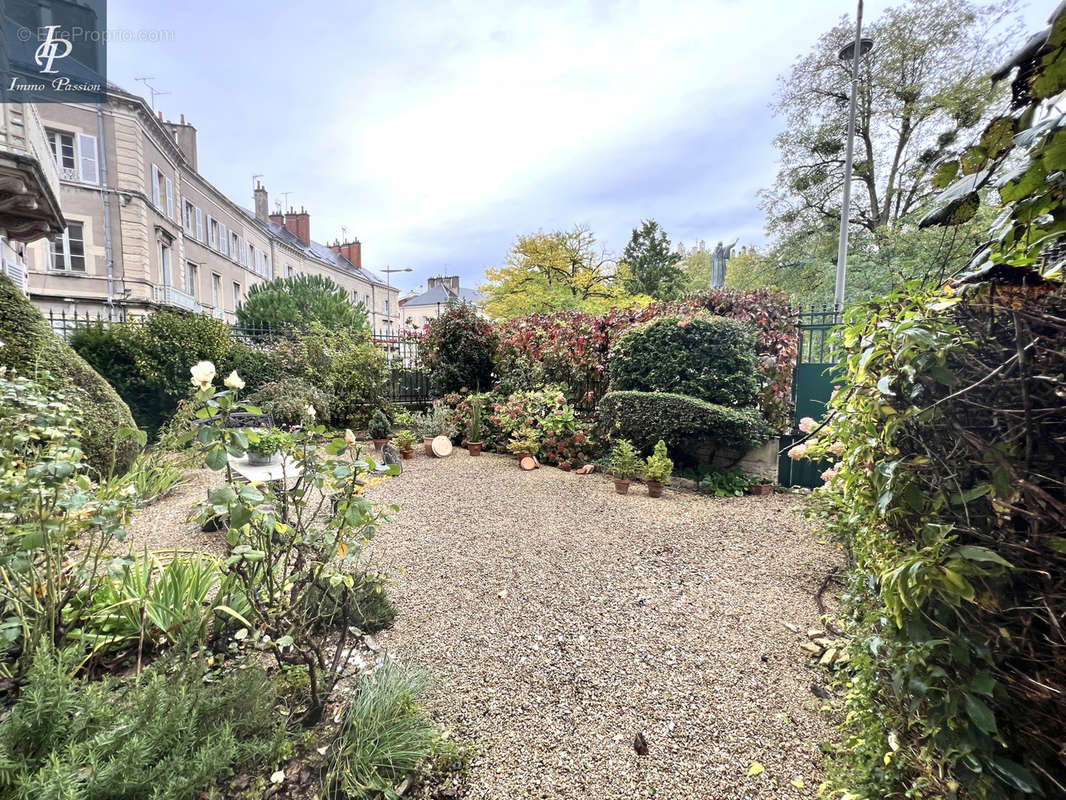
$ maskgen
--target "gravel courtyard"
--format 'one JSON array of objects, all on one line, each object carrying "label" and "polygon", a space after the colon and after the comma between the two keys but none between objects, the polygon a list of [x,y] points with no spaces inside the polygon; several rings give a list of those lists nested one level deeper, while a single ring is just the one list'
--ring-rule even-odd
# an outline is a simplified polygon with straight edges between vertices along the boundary
[{"label": "gravel courtyard", "polygon": [[[405,661],[428,668],[438,679],[430,710],[457,738],[476,744],[467,798],[772,798],[812,796],[820,780],[820,744],[832,732],[810,685],[824,677],[809,666],[787,622],[804,631],[819,622],[813,594],[828,568],[840,559],[833,546],[817,542],[798,509],[800,498],[787,495],[718,499],[667,490],[662,500],[651,500],[638,484],[623,498],[604,475],[581,476],[548,467],[524,474],[512,459],[488,454],[476,459],[459,449],[446,461],[417,456],[401,478],[370,488],[368,498],[401,506],[398,518],[374,541],[371,552],[397,582],[390,592],[399,611],[395,627],[379,640]],[[647,739],[648,755],[638,756],[632,743],[638,731]],[[753,761],[766,770],[748,777]]]}]

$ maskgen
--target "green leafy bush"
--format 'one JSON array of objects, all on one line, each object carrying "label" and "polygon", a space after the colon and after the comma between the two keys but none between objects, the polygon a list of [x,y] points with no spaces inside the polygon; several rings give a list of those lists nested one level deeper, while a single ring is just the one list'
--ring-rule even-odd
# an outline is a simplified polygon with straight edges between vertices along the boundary
[{"label": "green leafy bush", "polygon": [[723,449],[744,452],[764,443],[770,436],[769,426],[756,409],[728,408],[678,394],[628,391],[619,391],[606,394],[598,406],[598,422],[605,436],[628,439],[642,452],[651,452],[658,440],[662,439],[675,458],[692,463],[695,454],[703,447],[713,451]]},{"label": "green leafy bush", "polygon": [[356,429],[364,427],[374,411],[386,405],[385,392],[386,370],[385,356],[365,332],[344,329],[331,331],[315,321],[294,346],[294,360],[300,371],[297,375],[309,385],[317,388],[328,396],[331,421],[336,426]]},{"label": "green leafy bush", "polygon": [[276,330],[282,328],[307,329],[315,322],[333,331],[369,332],[368,316],[363,304],[353,304],[347,291],[331,279],[320,275],[299,275],[262,282],[252,286],[236,311],[238,326],[255,330]]},{"label": "green leafy bush", "polygon": [[160,311],[149,316],[142,322],[119,324],[99,324],[78,328],[71,338],[71,345],[110,381],[118,393],[129,405],[137,424],[154,434],[176,411],[180,401],[190,396],[189,365],[204,360],[224,365],[229,358],[233,344],[229,326],[207,315]]},{"label": "green leafy bush", "polygon": [[168,675],[163,662],[122,684],[114,679],[87,683],[70,676],[78,655],[70,652],[58,657],[43,651],[35,658],[27,683],[10,712],[0,722],[0,788],[11,800],[69,797],[84,800],[194,800],[201,797],[221,779],[240,769],[271,768],[286,736],[274,712],[275,694],[262,669],[251,667],[205,683],[201,663],[190,661]]},{"label": "green leafy bush", "polygon": [[520,428],[512,434],[512,439],[508,442],[507,449],[512,453],[518,455],[536,455],[540,449],[540,438],[538,432],[533,428],[528,426]]},{"label": "green leafy bush", "polygon": [[129,510],[125,496],[96,496],[80,448],[80,430],[83,423],[67,396],[47,392],[42,386],[25,378],[0,374],[0,521],[4,536],[0,540],[0,675],[20,677],[30,665],[39,648],[62,644],[81,621],[78,596],[92,596],[105,578],[110,558],[104,555],[112,542],[125,538],[121,525]]},{"label": "green leafy bush", "polygon": [[747,407],[756,405],[758,397],[758,365],[754,338],[748,325],[734,319],[700,314],[692,316],[672,316],[662,318],[624,333],[613,344],[609,364],[611,389],[651,392],[670,392],[729,407]]},{"label": "green leafy bush", "polygon": [[726,469],[708,468],[700,472],[698,476],[698,487],[700,491],[719,497],[736,496],[744,496],[755,484],[764,482],[763,479],[747,474],[740,470],[734,469]]},{"label": "green leafy bush", "polygon": [[628,480],[632,478],[639,472],[640,464],[636,450],[630,442],[624,439],[615,441],[610,454],[609,471],[618,480]]},{"label": "green leafy bush", "polygon": [[279,341],[267,341],[262,343],[250,344],[237,340],[233,342],[228,356],[219,369],[220,374],[229,374],[231,370],[236,370],[245,383],[245,391],[251,393],[270,383],[285,379],[292,362],[284,363],[290,353],[281,349]]},{"label": "green leafy bush", "polygon": [[390,438],[392,430],[392,426],[383,410],[377,409],[370,418],[368,425],[368,431],[372,439],[376,439],[380,440]]},{"label": "green leafy bush", "polygon": [[430,370],[433,386],[437,396],[464,391],[481,391],[489,389],[493,382],[493,360],[497,343],[497,335],[492,324],[481,317],[474,306],[466,303],[451,304],[438,318],[427,322],[426,329],[420,338],[420,355],[424,365]]},{"label": "green leafy bush", "polygon": [[674,463],[669,457],[667,447],[664,441],[660,439],[655,446],[652,456],[648,457],[643,468],[643,473],[646,480],[655,482],[664,483],[669,479],[673,471]]},{"label": "green leafy bush", "polygon": [[284,378],[284,379],[266,384],[250,396],[249,400],[264,412],[271,414],[276,425],[296,426],[304,419],[306,406],[311,405],[316,409],[317,419],[324,423],[332,423],[332,411],[329,394],[298,378]]},{"label": "green leafy bush", "polygon": [[247,451],[262,457],[269,457],[286,447],[290,442],[291,437],[284,431],[277,429],[268,430],[251,430],[247,431],[248,443]]},{"label": "green leafy bush", "polygon": [[52,331],[43,315],[6,275],[0,275],[0,353],[0,365],[36,380],[48,390],[65,394],[71,403],[76,405],[83,420],[81,443],[87,463],[104,477],[125,472],[141,450],[137,440],[127,432],[135,426],[131,410],[108,381]]},{"label": "green leafy bush", "polygon": [[1066,495],[1062,466],[1066,461],[1066,290],[1028,271],[1024,284],[1013,274],[954,290],[923,292],[917,285],[847,310],[841,338],[843,386],[829,404],[831,416],[808,452],[811,457],[840,459],[824,474],[828,484],[815,494],[815,510],[854,560],[846,597],[853,658],[841,682],[847,714],[844,739],[834,761],[834,785],[866,797],[961,797],[987,799],[1062,796],[1066,773],[1061,744],[1066,738],[1066,640],[1060,621],[1066,616],[1066,544],[1062,524]]},{"label": "green leafy bush", "polygon": [[333,584],[326,582],[315,586],[307,595],[307,610],[313,620],[312,625],[317,630],[333,630],[342,625],[353,625],[366,633],[373,633],[391,627],[396,615],[396,609],[387,596],[385,578],[380,574],[361,570],[350,574],[352,578],[351,585],[344,581]]},{"label": "green leafy bush", "polygon": [[344,714],[340,734],[335,745],[333,760],[328,769],[325,796],[332,799],[382,797],[394,796],[396,785],[412,775],[433,755],[440,735],[431,718],[418,707],[418,700],[429,684],[424,676],[387,660],[370,676],[362,678],[356,689],[353,701]]}]

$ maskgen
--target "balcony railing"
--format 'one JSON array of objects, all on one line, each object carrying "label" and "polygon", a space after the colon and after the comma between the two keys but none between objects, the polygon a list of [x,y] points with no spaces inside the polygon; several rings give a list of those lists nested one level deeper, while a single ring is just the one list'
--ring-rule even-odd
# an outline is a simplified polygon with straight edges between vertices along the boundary
[{"label": "balcony railing", "polygon": [[33,104],[29,103],[6,103],[0,110],[0,170],[11,195],[0,209],[0,228],[4,228],[10,240],[30,242],[60,230],[64,224],[59,205],[59,174],[49,145],[44,127]]},{"label": "balcony railing", "polygon": [[220,308],[212,308],[211,315],[218,320],[225,321],[225,313],[224,309]]},{"label": "balcony railing", "polygon": [[202,307],[195,297],[185,292],[170,286],[155,286],[153,292],[153,301],[162,306],[169,306],[198,313],[202,311]]}]

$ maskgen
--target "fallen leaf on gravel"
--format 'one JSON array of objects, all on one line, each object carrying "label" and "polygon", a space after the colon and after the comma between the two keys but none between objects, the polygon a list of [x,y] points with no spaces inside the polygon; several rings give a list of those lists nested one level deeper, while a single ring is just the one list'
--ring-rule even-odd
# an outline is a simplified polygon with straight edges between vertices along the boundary
[{"label": "fallen leaf on gravel", "polygon": [[649,749],[645,738],[641,732],[638,732],[635,737],[633,743],[634,749],[638,755],[644,756],[648,755]]},{"label": "fallen leaf on gravel", "polygon": [[790,783],[796,788],[804,788],[805,784],[804,780],[801,778],[797,778]]},{"label": "fallen leaf on gravel", "polygon": [[758,762],[752,762],[752,763],[747,772],[747,776],[750,777],[758,775],[764,772],[765,770],[762,764]]},{"label": "fallen leaf on gravel", "polygon": [[282,783],[285,778],[285,772],[282,770],[278,770],[271,775],[270,778],[271,783],[278,784]]}]

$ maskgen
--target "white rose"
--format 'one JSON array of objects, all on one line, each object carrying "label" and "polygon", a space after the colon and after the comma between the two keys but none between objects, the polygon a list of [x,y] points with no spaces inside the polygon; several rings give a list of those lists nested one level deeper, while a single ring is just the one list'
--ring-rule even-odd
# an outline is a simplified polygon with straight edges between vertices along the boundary
[{"label": "white rose", "polygon": [[239,376],[236,370],[233,370],[224,382],[225,386],[232,389],[239,390],[245,388],[245,383]]},{"label": "white rose", "polygon": [[314,420],[316,416],[316,411],[312,404],[308,404],[304,410],[305,414],[310,418],[308,419]]},{"label": "white rose", "polygon": [[189,369],[192,376],[191,382],[193,386],[197,386],[202,390],[208,389],[216,376],[216,370],[214,364],[209,361],[201,361]]},{"label": "white rose", "polygon": [[356,437],[354,433],[350,428],[345,430],[344,438],[346,442],[349,446],[354,446],[356,443]]}]

